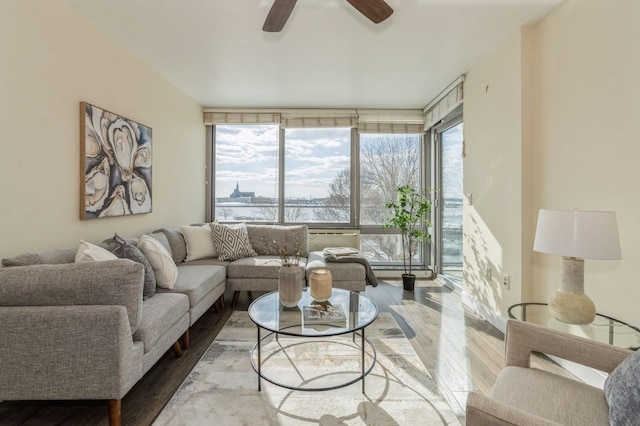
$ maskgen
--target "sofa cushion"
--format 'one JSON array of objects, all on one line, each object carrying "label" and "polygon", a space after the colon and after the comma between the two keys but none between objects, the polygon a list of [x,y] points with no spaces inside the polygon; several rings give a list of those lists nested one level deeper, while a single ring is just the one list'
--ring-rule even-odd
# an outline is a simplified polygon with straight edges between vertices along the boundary
[{"label": "sofa cushion", "polygon": [[229,260],[235,260],[241,258],[253,256],[257,255],[252,247],[248,237],[246,224],[242,223],[235,225],[223,225],[213,222],[212,229],[215,244],[219,259],[224,261]]},{"label": "sofa cushion", "polygon": [[364,282],[366,279],[366,274],[365,267],[359,263],[350,263],[328,262],[324,262],[324,256],[322,251],[317,251],[309,253],[306,272],[307,280],[315,269],[328,269],[332,275],[332,280],[336,282],[341,281],[360,281]]},{"label": "sofa cushion", "polygon": [[172,293],[157,293],[154,297],[147,299],[143,302],[143,315],[140,325],[132,337],[136,341],[142,341],[144,345],[144,352],[147,353],[163,335],[168,330],[188,312],[189,308],[189,304],[188,297],[182,294]]},{"label": "sofa cushion", "polygon": [[201,259],[218,257],[218,253],[214,242],[211,225],[205,224],[206,225],[192,226],[180,226],[180,229],[185,239],[187,252],[185,261],[187,262]]},{"label": "sofa cushion", "polygon": [[143,268],[141,264],[125,259],[116,259],[99,262],[89,262],[47,265],[18,266],[0,269],[0,300],[4,306],[46,306],[83,305],[120,305],[126,307],[132,334],[137,328],[142,318]]},{"label": "sofa cushion", "polygon": [[108,242],[109,246],[109,250],[119,258],[125,258],[142,264],[144,268],[144,284],[143,297],[145,299],[154,295],[156,290],[156,279],[153,269],[151,265],[140,249],[133,245],[129,244],[126,240],[115,234],[113,238]]},{"label": "sofa cushion", "polygon": [[170,289],[174,287],[177,277],[177,268],[168,250],[156,239],[143,233],[138,243],[138,247],[149,261],[153,269],[156,279],[157,286]]},{"label": "sofa cushion", "polygon": [[178,277],[173,290],[159,289],[159,292],[166,292],[181,293],[188,296],[190,307],[196,306],[202,299],[222,282],[226,280],[226,271],[224,266],[198,265],[190,265],[186,262],[178,266]]},{"label": "sofa cushion", "polygon": [[640,351],[636,351],[628,357],[621,363],[610,373],[605,381],[604,388],[604,394],[609,406],[609,419],[612,425],[628,425],[635,424],[640,418]]},{"label": "sofa cushion", "polygon": [[559,424],[566,425],[608,425],[608,407],[602,390],[581,382],[538,369],[510,366],[503,368],[490,393],[490,398],[510,406]]},{"label": "sofa cushion", "polygon": [[258,255],[279,255],[281,250],[284,250],[284,254],[291,256],[297,253],[302,257],[308,257],[308,229],[307,225],[269,225],[247,224],[247,230],[250,242],[253,248]]},{"label": "sofa cushion", "polygon": [[98,246],[81,240],[76,253],[74,261],[75,263],[85,262],[111,260],[117,259],[117,256],[108,250],[104,248]]},{"label": "sofa cushion", "polygon": [[[282,265],[279,256],[254,256],[252,257],[238,259],[230,263],[227,267],[227,276],[230,278],[245,278],[278,279],[278,272]],[[303,277],[306,264],[306,259],[301,257],[299,266],[303,269]]]},{"label": "sofa cushion", "polygon": [[57,264],[74,263],[75,257],[77,251],[77,247],[72,247],[74,248],[44,250],[20,255],[12,258],[3,259],[1,264],[5,267],[18,266],[24,266],[40,264]]},{"label": "sofa cushion", "polygon": [[162,228],[158,230],[154,231],[154,233],[163,233],[167,239],[170,246],[171,251],[174,262],[178,265],[184,261],[187,255],[186,248],[186,243],[184,237],[182,233],[178,227],[174,227],[170,228]]}]

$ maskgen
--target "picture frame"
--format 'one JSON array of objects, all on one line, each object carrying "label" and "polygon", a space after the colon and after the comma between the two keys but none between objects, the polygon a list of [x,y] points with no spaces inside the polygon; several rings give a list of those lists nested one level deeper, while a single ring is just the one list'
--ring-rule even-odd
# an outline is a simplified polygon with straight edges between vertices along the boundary
[{"label": "picture frame", "polygon": [[138,122],[111,112],[86,102],[80,102],[80,160],[81,164],[80,185],[80,220],[100,218],[152,213],[152,129]]}]

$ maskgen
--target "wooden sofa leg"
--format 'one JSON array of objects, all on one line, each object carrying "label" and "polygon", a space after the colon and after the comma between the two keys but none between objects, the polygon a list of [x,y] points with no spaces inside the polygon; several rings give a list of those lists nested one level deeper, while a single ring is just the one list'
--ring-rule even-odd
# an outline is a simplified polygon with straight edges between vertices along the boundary
[{"label": "wooden sofa leg", "polygon": [[121,426],[121,400],[109,400],[108,402],[109,422],[110,426]]},{"label": "wooden sofa leg", "polygon": [[219,300],[216,300],[213,305],[213,310],[214,308],[215,313],[219,313],[220,311]]},{"label": "wooden sofa leg", "polygon": [[183,334],[182,338],[183,346],[184,350],[188,350],[190,346],[190,334],[189,329]]},{"label": "wooden sofa leg", "polygon": [[183,355],[182,346],[181,348],[180,342],[179,340],[175,342],[173,346],[174,353],[175,353],[177,357],[182,357]]},{"label": "wooden sofa leg", "polygon": [[240,293],[240,291],[235,291],[233,297],[231,307],[234,308],[236,307],[239,297]]},{"label": "wooden sofa leg", "polygon": [[219,299],[220,305],[223,309],[225,306],[224,294],[222,295],[221,295]]}]

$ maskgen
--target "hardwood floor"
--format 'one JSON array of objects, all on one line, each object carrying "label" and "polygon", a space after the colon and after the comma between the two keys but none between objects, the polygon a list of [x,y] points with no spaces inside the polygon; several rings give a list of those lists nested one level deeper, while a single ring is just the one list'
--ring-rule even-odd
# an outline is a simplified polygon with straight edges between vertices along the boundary
[{"label": "hardwood floor", "polygon": [[[442,394],[464,424],[464,409],[467,392],[474,390],[486,393],[490,390],[502,366],[503,360],[503,334],[462,305],[459,294],[438,281],[418,280],[414,292],[406,292],[399,281],[387,280],[376,287],[368,287],[365,294],[378,305],[381,312],[390,312],[404,332],[433,378]],[[127,425],[150,425],[206,350],[232,313],[230,306],[231,294],[225,294],[226,307],[217,315],[212,309],[201,317],[191,329],[191,346],[182,358],[177,358],[170,349],[149,372],[132,388],[122,401],[122,424]],[[0,404],[0,426],[11,425],[108,425],[107,406],[106,401],[5,401]],[[534,359],[535,366],[567,374],[563,369],[545,358]],[[246,310],[250,302],[246,293],[242,293],[236,309]]]}]

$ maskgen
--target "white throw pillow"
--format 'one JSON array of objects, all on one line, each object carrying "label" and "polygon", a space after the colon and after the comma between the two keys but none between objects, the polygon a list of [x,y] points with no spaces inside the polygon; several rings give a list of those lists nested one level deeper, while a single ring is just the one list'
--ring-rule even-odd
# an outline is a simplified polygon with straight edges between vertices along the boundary
[{"label": "white throw pillow", "polygon": [[185,261],[191,261],[208,258],[214,258],[218,256],[218,253],[213,238],[211,224],[206,224],[201,226],[180,226],[180,229],[185,239],[187,255]]},{"label": "white throw pillow", "polygon": [[174,262],[171,255],[161,242],[149,235],[143,234],[139,239],[137,246],[143,253],[151,265],[156,278],[156,286],[168,289],[173,289],[177,279],[178,271],[177,267]]},{"label": "white throw pillow", "polygon": [[82,262],[99,261],[110,260],[117,259],[117,256],[109,251],[103,248],[98,246],[81,240],[75,257],[75,262],[78,263]]}]

